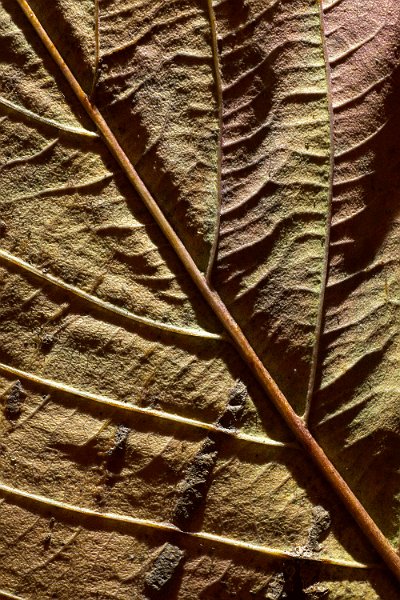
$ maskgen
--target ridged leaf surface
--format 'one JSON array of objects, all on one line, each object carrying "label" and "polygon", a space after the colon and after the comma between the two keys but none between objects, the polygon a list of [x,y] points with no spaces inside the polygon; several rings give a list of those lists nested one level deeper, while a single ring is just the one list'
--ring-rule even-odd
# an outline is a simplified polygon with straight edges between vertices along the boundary
[{"label": "ridged leaf surface", "polygon": [[[211,294],[217,293],[282,392],[394,549],[399,548],[399,457],[400,290],[399,219],[400,185],[399,58],[400,6],[396,0],[334,0],[322,6],[316,0],[140,0],[30,1],[3,0],[0,7],[0,442],[0,597],[39,600],[160,598],[177,599],[394,599],[399,596],[395,581],[367,539],[270,400],[241,348],[233,342],[191,277],[196,268]],[[144,205],[141,195],[73,91],[18,4],[31,8],[93,107],[98,111],[195,264],[188,272],[163,229]]]}]

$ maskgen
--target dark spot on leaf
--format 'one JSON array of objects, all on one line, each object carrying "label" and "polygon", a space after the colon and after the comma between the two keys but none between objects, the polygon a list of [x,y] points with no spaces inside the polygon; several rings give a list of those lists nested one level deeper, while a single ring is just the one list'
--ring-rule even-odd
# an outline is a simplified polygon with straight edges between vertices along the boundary
[{"label": "dark spot on leaf", "polygon": [[230,393],[227,407],[223,414],[218,421],[218,425],[226,429],[236,429],[240,423],[240,421],[244,411],[247,395],[247,390],[244,384],[238,379]]},{"label": "dark spot on leaf", "polygon": [[[176,505],[173,518],[173,522],[180,527],[185,528],[192,521],[196,512],[204,502],[206,496],[211,482],[212,474],[217,458],[219,446],[222,440],[218,434],[211,434],[204,442],[201,448],[191,462],[186,471],[185,476],[180,485],[181,494]],[[217,421],[217,425],[222,428],[230,430],[235,429],[239,426],[244,411],[247,395],[247,390],[244,384],[239,379],[235,384],[230,393],[227,405],[223,413]]]},{"label": "dark spot on leaf", "polygon": [[45,550],[48,550],[50,546],[51,542],[51,535],[50,533],[46,535],[43,540],[43,545]]},{"label": "dark spot on leaf", "polygon": [[103,507],[105,503],[105,499],[101,491],[97,491],[94,496],[94,499],[98,506],[99,504],[100,508],[102,505]]},{"label": "dark spot on leaf", "polygon": [[20,415],[22,406],[24,401],[26,397],[26,393],[23,388],[21,383],[18,379],[13,385],[6,396],[5,403],[4,413],[7,419],[13,421],[18,419]]},{"label": "dark spot on leaf", "polygon": [[100,466],[103,460],[96,440],[91,440],[83,445],[78,445],[66,442],[60,442],[56,441],[49,446],[55,449],[74,462],[82,468],[85,468],[89,466]]},{"label": "dark spot on leaf", "polygon": [[43,337],[41,341],[41,348],[44,353],[46,353],[50,351],[54,343],[54,336],[50,334],[46,333]]},{"label": "dark spot on leaf", "polygon": [[[152,597],[161,597],[157,594],[160,592],[164,593],[166,585],[168,584],[176,572],[184,556],[184,551],[177,547],[167,542],[163,547],[160,553],[154,562],[151,569],[145,578],[145,586]],[[167,596],[161,596],[164,598]]]},{"label": "dark spot on leaf", "polygon": [[181,490],[181,494],[176,505],[173,520],[177,525],[182,527],[192,518],[194,513],[201,503],[208,489],[212,473],[217,457],[216,443],[211,438],[207,438],[189,466],[184,479],[180,486]]}]

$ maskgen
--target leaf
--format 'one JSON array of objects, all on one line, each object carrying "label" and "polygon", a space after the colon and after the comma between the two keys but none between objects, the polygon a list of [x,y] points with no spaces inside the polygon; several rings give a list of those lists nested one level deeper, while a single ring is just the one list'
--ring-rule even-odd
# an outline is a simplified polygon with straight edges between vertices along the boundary
[{"label": "leaf", "polygon": [[395,2],[335,0],[322,9],[312,0],[189,2],[91,2],[4,0],[0,9],[1,46],[0,89],[1,282],[0,369],[3,412],[1,419],[1,596],[15,598],[324,598],[397,598],[396,584],[370,545],[371,540],[395,572],[399,530],[397,449],[399,437],[398,392],[399,332],[398,193],[398,8]]}]

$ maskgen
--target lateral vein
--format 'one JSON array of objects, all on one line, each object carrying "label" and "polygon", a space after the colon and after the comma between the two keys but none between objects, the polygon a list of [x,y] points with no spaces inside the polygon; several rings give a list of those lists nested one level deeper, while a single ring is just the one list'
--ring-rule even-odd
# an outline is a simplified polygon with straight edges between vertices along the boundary
[{"label": "lateral vein", "polygon": [[[133,404],[126,403],[115,399],[90,392],[85,391],[54,380],[41,377],[33,373],[18,369],[4,363],[0,363],[0,371],[7,373],[41,386],[69,394],[75,397],[85,399],[93,402],[120,409],[127,412],[131,412],[152,417],[211,432],[228,436],[232,438],[265,446],[299,449],[298,444],[281,442],[262,436],[257,436],[236,430],[232,429],[226,429],[214,424],[151,408],[138,406]],[[46,403],[49,397],[46,396]]]},{"label": "lateral vein", "polygon": [[0,95],[0,104],[31,119],[55,128],[59,130],[67,131],[67,132],[87,137],[98,138],[99,136],[96,132],[68,125],[60,122],[40,115],[5,98]]},{"label": "lateral vein", "polygon": [[33,493],[0,483],[0,492],[7,496],[23,498],[33,502],[41,504],[54,509],[59,509],[114,523],[121,523],[126,525],[149,528],[182,535],[186,537],[208,541],[227,546],[231,546],[273,557],[318,562],[343,567],[363,569],[370,569],[374,566],[354,561],[350,561],[311,554],[307,555],[300,552],[282,550],[233,538],[201,531],[196,532],[184,531],[171,523],[139,518],[124,514],[108,512],[100,512],[84,507],[71,504]]},{"label": "lateral vein", "polygon": [[207,281],[210,282],[215,261],[218,249],[218,244],[220,224],[222,200],[222,165],[223,121],[223,107],[222,84],[221,71],[219,57],[216,20],[212,0],[207,0],[211,33],[213,65],[217,104],[218,128],[217,153],[217,171],[216,176],[217,180],[216,184],[217,188],[217,215],[215,227],[214,237],[211,248],[206,274]]},{"label": "lateral vein", "polygon": [[0,589],[0,598],[8,599],[13,600],[23,600],[25,599],[20,596],[18,596],[10,592],[5,591],[7,590]]},{"label": "lateral vein", "polygon": [[223,339],[221,335],[212,333],[205,330],[192,328],[186,328],[173,325],[138,315],[101,299],[48,273],[46,273],[33,265],[14,255],[4,250],[0,249],[0,261],[2,260],[34,275],[39,278],[67,291],[89,303],[109,312],[122,316],[127,319],[150,327],[172,332],[177,334],[219,340]]},{"label": "lateral vein", "polygon": [[315,388],[315,384],[320,346],[320,341],[322,333],[324,312],[324,304],[327,285],[329,265],[329,256],[331,232],[333,197],[334,165],[335,151],[333,128],[334,119],[331,86],[331,74],[327,48],[324,33],[324,16],[321,4],[319,8],[320,16],[320,30],[325,66],[325,71],[327,94],[327,106],[329,113],[329,145],[330,149],[329,172],[328,199],[328,206],[325,229],[325,241],[323,259],[323,266],[321,280],[321,289],[318,308],[316,324],[314,334],[315,339],[312,353],[310,374],[306,398],[306,404],[303,417],[306,424],[308,423],[310,415]]}]

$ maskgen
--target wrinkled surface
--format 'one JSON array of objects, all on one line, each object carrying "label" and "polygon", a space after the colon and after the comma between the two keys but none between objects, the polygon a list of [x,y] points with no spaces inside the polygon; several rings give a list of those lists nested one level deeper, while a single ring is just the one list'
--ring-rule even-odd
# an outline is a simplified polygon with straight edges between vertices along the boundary
[{"label": "wrinkled surface", "polygon": [[321,37],[319,13],[314,2],[293,0],[289,2],[256,2],[246,3],[226,2],[215,8],[220,37],[223,109],[222,114],[222,199],[220,236],[217,260],[217,287],[273,376],[298,412],[303,412],[311,375],[313,349],[318,333],[316,329],[323,282],[324,254],[329,197],[329,162],[330,146],[326,75]]},{"label": "wrinkled surface", "polygon": [[[0,8],[0,431],[0,596],[30,599],[111,598],[288,599],[397,599],[397,589],[359,530],[297,445],[183,269],[168,243],[105,146],[14,0],[4,0]],[[398,49],[400,8],[395,0],[384,2],[341,0],[326,3],[323,20],[315,0],[222,0],[218,3],[150,0],[85,2],[35,0],[30,4],[83,88],[96,103],[134,165],[200,268],[211,271],[212,282],[299,415],[306,411],[312,432],[392,543],[399,544],[398,470],[399,434],[399,188]]]},{"label": "wrinkled surface", "polygon": [[313,421],[317,434],[362,501],[367,505],[373,518],[380,523],[395,546],[399,547],[399,468],[400,442],[399,431],[400,351],[400,259],[399,246],[400,224],[400,193],[399,46],[399,8],[397,3],[364,1],[355,9],[352,2],[344,1],[326,13],[325,24],[332,74],[332,99],[334,111],[334,141],[335,167],[333,185],[332,225],[326,300],[325,323],[322,339],[318,390],[315,397]]}]

